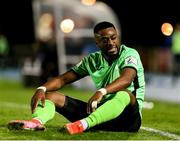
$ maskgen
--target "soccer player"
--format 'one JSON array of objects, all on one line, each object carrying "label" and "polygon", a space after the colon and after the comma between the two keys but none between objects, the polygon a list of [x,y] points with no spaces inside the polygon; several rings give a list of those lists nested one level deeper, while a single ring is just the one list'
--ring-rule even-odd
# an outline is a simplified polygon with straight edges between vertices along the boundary
[{"label": "soccer player", "polygon": [[[8,123],[9,130],[11,129],[45,130],[45,123],[54,117],[56,111],[68,119],[71,122],[64,125],[65,128],[69,134],[78,134],[91,129],[98,130],[113,131],[136,132],[138,131],[141,125],[142,114],[141,114],[144,98],[145,88],[144,71],[142,63],[138,52],[134,49],[121,44],[119,34],[115,27],[111,22],[104,21],[97,24],[94,28],[95,41],[100,50],[85,57],[79,63],[63,74],[56,77],[48,81],[37,89],[31,100],[32,116],[32,120],[13,120]],[[75,99],[67,96],[57,91],[64,86],[89,75],[92,79],[97,87],[97,91],[92,96],[87,103],[77,99]]]}]

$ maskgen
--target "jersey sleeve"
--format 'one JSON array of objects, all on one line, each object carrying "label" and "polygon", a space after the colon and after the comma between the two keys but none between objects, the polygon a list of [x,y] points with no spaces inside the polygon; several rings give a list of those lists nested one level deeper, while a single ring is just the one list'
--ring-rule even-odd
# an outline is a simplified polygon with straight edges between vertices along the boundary
[{"label": "jersey sleeve", "polygon": [[89,75],[88,74],[87,68],[86,65],[86,61],[87,63],[86,58],[83,58],[80,62],[71,68],[74,72],[81,76]]},{"label": "jersey sleeve", "polygon": [[130,67],[136,69],[134,70],[138,70],[138,65],[140,62],[140,57],[137,51],[133,49],[130,51],[129,51],[125,54],[123,63],[122,68]]}]

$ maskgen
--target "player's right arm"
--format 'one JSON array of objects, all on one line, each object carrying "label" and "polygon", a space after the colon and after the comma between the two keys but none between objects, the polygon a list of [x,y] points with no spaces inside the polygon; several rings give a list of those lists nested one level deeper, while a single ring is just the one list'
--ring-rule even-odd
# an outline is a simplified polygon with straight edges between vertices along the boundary
[{"label": "player's right arm", "polygon": [[45,95],[46,92],[55,91],[61,88],[67,84],[69,84],[75,81],[80,79],[83,76],[80,76],[72,70],[70,70],[68,71],[63,74],[53,78],[45,83],[45,84],[42,85],[41,88],[43,87],[45,89],[37,89],[35,93],[31,99],[31,107],[32,113],[34,112],[36,107],[37,107],[39,101],[41,101],[43,107],[44,105],[46,96]]}]

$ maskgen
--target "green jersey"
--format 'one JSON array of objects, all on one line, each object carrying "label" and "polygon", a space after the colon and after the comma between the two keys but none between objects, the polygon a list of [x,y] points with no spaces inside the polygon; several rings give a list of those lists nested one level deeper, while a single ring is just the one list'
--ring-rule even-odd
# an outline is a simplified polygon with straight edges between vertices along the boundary
[{"label": "green jersey", "polygon": [[140,57],[138,53],[135,49],[124,46],[126,45],[121,45],[119,55],[119,57],[110,64],[106,61],[106,60],[102,55],[101,51],[89,54],[88,56],[83,58],[80,63],[79,63],[71,69],[73,70],[78,74],[83,76],[86,75],[90,75],[97,88],[98,89],[104,87],[109,84],[113,82],[115,80],[120,77],[123,69],[128,67],[133,68],[136,70],[137,74],[136,78],[134,80],[131,84],[127,89],[129,90],[135,95],[139,105],[140,113],[143,105],[145,89],[144,70]]}]

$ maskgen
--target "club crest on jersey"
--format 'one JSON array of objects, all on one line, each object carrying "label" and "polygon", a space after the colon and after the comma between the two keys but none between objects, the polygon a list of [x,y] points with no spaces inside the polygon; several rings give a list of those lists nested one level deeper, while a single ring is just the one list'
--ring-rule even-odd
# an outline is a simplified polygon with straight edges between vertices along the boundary
[{"label": "club crest on jersey", "polygon": [[125,63],[126,65],[130,64],[134,64],[137,65],[137,59],[131,56],[130,56],[125,59]]}]

